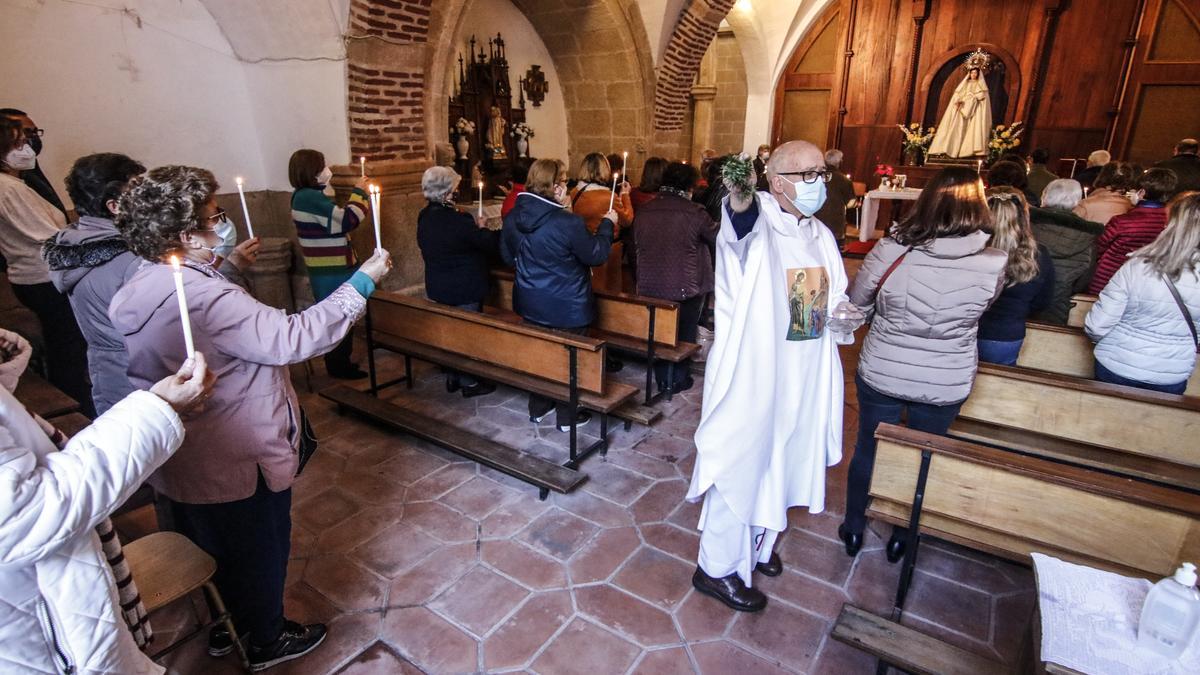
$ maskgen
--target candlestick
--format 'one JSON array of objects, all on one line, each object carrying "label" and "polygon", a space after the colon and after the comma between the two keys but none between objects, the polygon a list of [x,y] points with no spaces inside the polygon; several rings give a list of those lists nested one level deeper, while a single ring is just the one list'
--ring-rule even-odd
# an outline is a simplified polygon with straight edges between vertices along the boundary
[{"label": "candlestick", "polygon": [[483,189],[484,185],[481,180],[478,184],[479,195],[478,208],[478,215],[481,219],[483,216]]},{"label": "candlestick", "polygon": [[360,156],[360,176],[365,178],[365,162],[366,160],[365,156]]},{"label": "candlestick", "polygon": [[616,192],[617,179],[620,173],[617,172],[613,172],[613,181],[612,190],[610,193],[610,197],[609,210],[612,210]]},{"label": "candlestick", "polygon": [[248,232],[249,238],[253,239],[255,235],[254,234],[250,217],[244,193],[243,184],[244,182],[242,176],[236,176],[235,181],[239,194],[242,209]]},{"label": "candlestick", "polygon": [[182,275],[180,263],[178,256],[172,255],[170,261],[173,268],[173,275],[180,314],[180,318],[184,336],[186,352],[189,359],[194,357],[195,351]]},{"label": "candlestick", "polygon": [[369,190],[374,226],[374,230],[377,246],[377,250],[382,249],[381,230],[381,216],[380,212],[381,196],[381,188],[377,185],[371,184]]}]

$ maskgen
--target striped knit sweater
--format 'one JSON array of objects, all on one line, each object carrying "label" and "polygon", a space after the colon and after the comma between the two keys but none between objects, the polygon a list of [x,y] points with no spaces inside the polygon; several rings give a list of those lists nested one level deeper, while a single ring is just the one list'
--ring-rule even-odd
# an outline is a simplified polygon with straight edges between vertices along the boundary
[{"label": "striped knit sweater", "polygon": [[1097,257],[1096,269],[1088,288],[1089,294],[1098,295],[1104,288],[1110,279],[1127,260],[1129,254],[1154,241],[1165,228],[1167,220],[1167,214],[1163,204],[1156,202],[1143,201],[1138,206],[1126,213],[1110,219],[1104,231],[1095,241]]},{"label": "striped knit sweater", "polygon": [[291,212],[309,273],[313,276],[333,274],[342,275],[357,262],[347,237],[368,215],[367,194],[358,188],[354,189],[345,207],[339,207],[318,189],[302,188],[294,192],[291,202]]}]

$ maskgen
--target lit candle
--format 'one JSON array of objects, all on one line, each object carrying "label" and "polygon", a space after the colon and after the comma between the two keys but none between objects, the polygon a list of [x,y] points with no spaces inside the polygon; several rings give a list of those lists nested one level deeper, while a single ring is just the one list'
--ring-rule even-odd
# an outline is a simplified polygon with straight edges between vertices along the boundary
[{"label": "lit candle", "polygon": [[977,173],[981,174],[982,162],[982,160],[977,160]]},{"label": "lit candle", "polygon": [[628,166],[627,162],[628,156],[628,151],[623,151],[623,156],[622,171],[624,175],[628,176]]},{"label": "lit candle", "polygon": [[609,210],[612,210],[615,197],[615,192],[619,173],[615,172],[613,174],[613,181],[612,190],[610,193],[610,199]]},{"label": "lit candle", "polygon": [[366,160],[365,156],[360,156],[360,176],[365,178],[365,160]]},{"label": "lit candle", "polygon": [[481,180],[478,184],[479,195],[478,208],[478,215],[481,219],[483,216],[483,190],[484,184]]},{"label": "lit candle", "polygon": [[1088,194],[1089,188],[1085,186],[1084,188],[1083,186],[1083,197],[1086,198]]},{"label": "lit candle", "polygon": [[369,191],[371,203],[377,249],[382,249],[380,212],[381,196],[381,188],[377,185],[373,184],[369,186]]},{"label": "lit candle", "polygon": [[194,357],[195,351],[182,275],[180,263],[178,256],[172,255],[169,260],[173,268],[173,274],[180,315],[181,324],[183,329],[186,351],[188,358]]},{"label": "lit candle", "polygon": [[253,239],[255,235],[254,234],[245,196],[243,187],[244,183],[242,176],[237,176],[235,180],[239,194],[242,209],[245,221],[247,226],[249,238]]}]

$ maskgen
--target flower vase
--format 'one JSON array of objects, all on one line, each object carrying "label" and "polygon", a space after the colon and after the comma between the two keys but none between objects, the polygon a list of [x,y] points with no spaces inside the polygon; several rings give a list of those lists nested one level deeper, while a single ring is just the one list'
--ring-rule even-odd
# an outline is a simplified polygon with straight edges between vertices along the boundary
[{"label": "flower vase", "polygon": [[920,166],[920,160],[921,154],[919,150],[915,149],[906,149],[904,152],[904,164],[910,166]]},{"label": "flower vase", "polygon": [[518,157],[523,158],[527,158],[528,144],[527,140],[523,135],[516,140],[516,146]]},{"label": "flower vase", "polygon": [[458,152],[458,160],[464,160],[468,159],[468,155],[470,144],[466,134],[460,134],[456,143],[456,148]]}]

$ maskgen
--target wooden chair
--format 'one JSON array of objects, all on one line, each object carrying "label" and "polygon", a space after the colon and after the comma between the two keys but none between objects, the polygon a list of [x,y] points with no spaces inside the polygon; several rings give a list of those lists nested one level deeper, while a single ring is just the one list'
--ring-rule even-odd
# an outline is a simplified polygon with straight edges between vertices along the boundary
[{"label": "wooden chair", "polygon": [[231,618],[217,589],[211,580],[217,569],[216,562],[208,555],[184,536],[173,532],[157,532],[133,541],[122,548],[132,576],[136,583],[148,615],[202,588],[216,616],[151,656],[155,661],[213,626],[221,623],[234,639],[233,644],[243,669],[250,670],[247,656]]},{"label": "wooden chair", "polygon": [[[595,289],[596,317],[589,335],[605,341],[609,349],[645,358],[647,366],[643,404],[650,405],[662,396],[654,392],[652,363],[657,359],[668,362],[668,381],[674,381],[675,367],[700,352],[700,345],[678,341],[679,303],[642,296]],[[488,305],[509,312],[513,311],[512,296],[515,276],[511,270],[493,270],[492,277],[494,291]],[[673,396],[667,391],[668,401]]]},{"label": "wooden chair", "polygon": [[1200,399],[1166,394],[1021,368],[981,364],[971,393],[948,432],[955,437],[1194,491],[1200,493],[1200,454],[1192,441],[1200,432]]},{"label": "wooden chair", "polygon": [[[1026,323],[1026,334],[1016,366],[1087,379],[1094,379],[1094,345],[1080,327],[1064,326],[1030,321]],[[1189,379],[1185,395],[1200,396],[1200,364]]]}]

